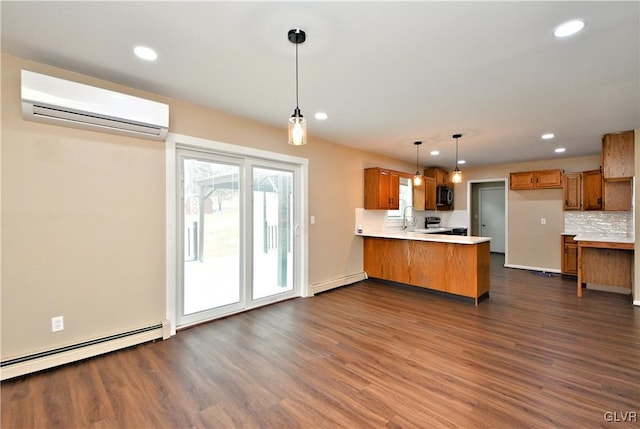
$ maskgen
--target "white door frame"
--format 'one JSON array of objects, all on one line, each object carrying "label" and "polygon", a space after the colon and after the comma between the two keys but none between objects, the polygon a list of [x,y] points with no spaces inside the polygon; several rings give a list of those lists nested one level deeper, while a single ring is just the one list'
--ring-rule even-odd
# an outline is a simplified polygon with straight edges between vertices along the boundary
[{"label": "white door frame", "polygon": [[224,155],[249,157],[292,164],[299,167],[299,201],[296,207],[296,230],[299,240],[298,256],[294,270],[295,276],[294,282],[299,286],[299,297],[309,297],[308,268],[308,159],[242,146],[235,145],[173,133],[169,133],[165,145],[165,237],[166,241],[165,264],[165,291],[166,297],[165,316],[170,328],[170,335],[175,335],[176,331],[177,309],[177,245],[177,213],[176,146],[189,149],[212,151]]},{"label": "white door frame", "polygon": [[509,210],[508,209],[509,204],[508,200],[509,190],[509,185],[508,178],[503,177],[501,178],[470,180],[467,181],[467,201],[468,223],[470,227],[473,225],[472,210],[472,185],[474,184],[492,182],[500,182],[504,183],[505,201],[505,261],[504,265],[507,266],[509,259],[509,251],[508,228],[509,223],[508,214]]}]

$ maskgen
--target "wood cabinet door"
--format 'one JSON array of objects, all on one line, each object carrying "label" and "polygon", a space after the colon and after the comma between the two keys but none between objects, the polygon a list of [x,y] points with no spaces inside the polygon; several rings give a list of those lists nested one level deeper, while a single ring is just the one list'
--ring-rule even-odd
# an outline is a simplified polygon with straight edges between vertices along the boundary
[{"label": "wood cabinet door", "polygon": [[518,172],[514,173],[510,173],[510,189],[515,190],[533,189],[534,182],[533,181],[533,172]]},{"label": "wood cabinet door", "polygon": [[396,172],[392,171],[389,174],[390,178],[389,183],[389,187],[387,192],[388,198],[388,209],[395,210],[399,209],[400,205],[399,203],[400,189],[400,174]]},{"label": "wood cabinet door", "polygon": [[604,180],[610,180],[629,179],[634,176],[634,131],[629,131],[625,132],[612,134],[607,134],[603,136],[602,145],[602,154],[603,176]]},{"label": "wood cabinet door", "polygon": [[428,177],[424,177],[425,195],[425,203],[424,210],[436,210],[436,180],[432,178]]},{"label": "wood cabinet door", "polygon": [[423,177],[422,183],[419,185],[413,185],[413,193],[412,198],[413,208],[417,210],[421,210],[422,211],[426,209],[426,177]]},{"label": "wood cabinet door", "polygon": [[602,192],[602,173],[599,169],[597,170],[586,171],[582,173],[582,210],[602,210],[603,205]]},{"label": "wood cabinet door", "polygon": [[577,244],[564,244],[564,252],[563,254],[564,262],[562,273],[570,275],[577,275]]},{"label": "wood cabinet door", "polygon": [[543,170],[534,172],[534,177],[535,181],[534,186],[536,188],[562,188],[562,172],[558,169],[554,170]]},{"label": "wood cabinet door", "polygon": [[563,186],[563,196],[564,202],[563,206],[564,210],[579,210],[582,208],[581,203],[582,181],[582,173],[567,173],[564,175]]}]

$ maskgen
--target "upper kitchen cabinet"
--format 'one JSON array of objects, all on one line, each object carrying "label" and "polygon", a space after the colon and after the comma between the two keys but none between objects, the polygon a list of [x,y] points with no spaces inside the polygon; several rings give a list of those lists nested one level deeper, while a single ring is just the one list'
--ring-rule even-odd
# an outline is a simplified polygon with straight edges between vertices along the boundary
[{"label": "upper kitchen cabinet", "polygon": [[558,188],[562,188],[562,172],[559,168],[552,170],[544,170],[510,173],[510,189],[515,190],[528,190],[535,189]]},{"label": "upper kitchen cabinet", "polygon": [[565,173],[563,180],[563,198],[564,202],[563,207],[564,210],[582,210],[582,200],[581,196],[582,190],[582,173],[577,172],[575,173]]},{"label": "upper kitchen cabinet", "polygon": [[626,180],[630,180],[634,175],[634,130],[618,133],[605,134],[602,139],[602,155],[603,177],[605,181]]},{"label": "upper kitchen cabinet", "polygon": [[566,173],[563,179],[563,196],[564,202],[563,206],[564,210],[602,210],[602,175],[600,169],[582,172]]},{"label": "upper kitchen cabinet", "polygon": [[417,210],[436,210],[436,179],[429,177],[423,176],[423,180],[421,185],[415,186],[413,188],[413,207]]},{"label": "upper kitchen cabinet", "polygon": [[448,172],[440,168],[436,167],[427,167],[424,171],[424,175],[431,178],[435,179],[436,186],[444,186],[449,184]]},{"label": "upper kitchen cabinet", "polygon": [[368,168],[364,170],[364,208],[368,209],[399,210],[400,177],[401,173],[387,169],[377,168]]}]

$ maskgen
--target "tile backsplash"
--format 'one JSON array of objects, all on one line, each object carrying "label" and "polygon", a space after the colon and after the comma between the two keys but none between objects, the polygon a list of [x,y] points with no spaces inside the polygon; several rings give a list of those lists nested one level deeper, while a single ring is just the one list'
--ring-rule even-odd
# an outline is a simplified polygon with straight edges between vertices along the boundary
[{"label": "tile backsplash", "polygon": [[565,211],[564,216],[564,233],[598,232],[622,234],[634,234],[634,222],[633,211]]}]

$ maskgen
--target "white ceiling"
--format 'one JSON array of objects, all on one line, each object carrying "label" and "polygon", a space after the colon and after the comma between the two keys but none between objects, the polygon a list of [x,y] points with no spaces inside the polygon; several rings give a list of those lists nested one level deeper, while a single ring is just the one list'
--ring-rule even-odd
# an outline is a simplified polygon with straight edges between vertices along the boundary
[{"label": "white ceiling", "polygon": [[[286,39],[289,28],[302,27],[307,33],[307,41],[299,46],[300,106],[309,123],[310,145],[316,137],[416,162],[415,140],[421,140],[420,164],[453,167],[456,147],[451,135],[460,131],[460,156],[469,166],[598,154],[601,134],[640,128],[640,2],[581,1],[525,2],[394,2],[20,2],[1,1],[1,31],[3,52],[239,115],[284,128],[295,106],[295,47]],[[551,32],[560,22],[579,17],[588,22],[584,31],[567,39],[555,39]],[[156,63],[143,62],[132,55],[132,48],[139,44],[150,46],[160,54]],[[316,111],[325,111],[330,118],[322,123],[312,117]],[[556,133],[553,141],[540,140],[541,133]],[[555,154],[553,148],[566,147],[565,154]],[[442,154],[434,159],[428,153],[438,149]]]}]

